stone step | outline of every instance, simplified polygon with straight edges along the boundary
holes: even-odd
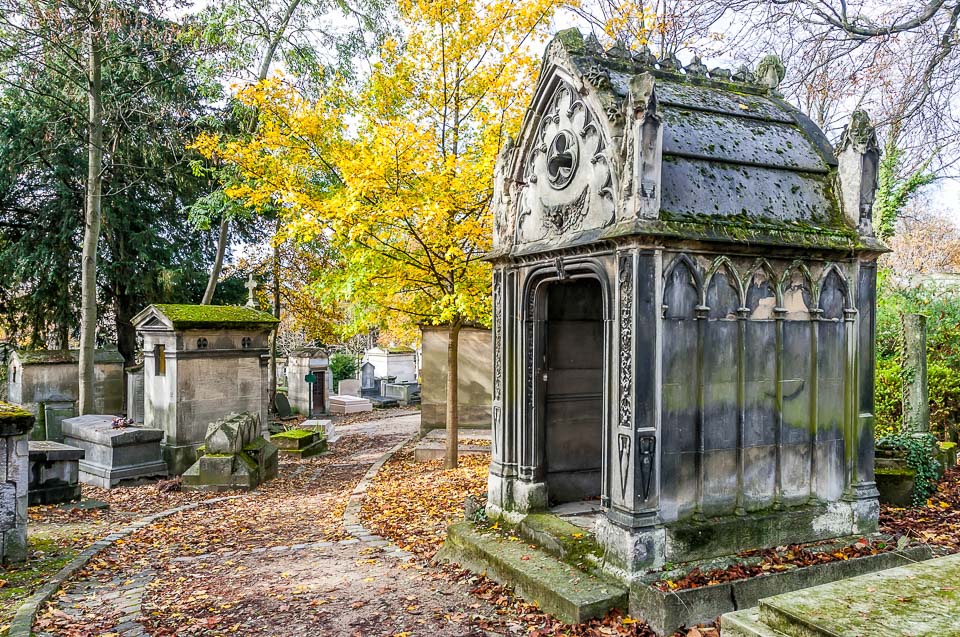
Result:
[[[748,609],[737,611],[723,615],[721,619],[721,633],[723,637],[786,637],[785,635],[760,622],[759,609],[755,607]]]
[[[741,635],[739,626],[749,626],[754,632],[742,632],[742,635],[768,635],[792,637],[831,637],[851,635],[869,635],[873,637],[928,637],[960,634],[960,592],[953,589],[960,576],[960,555],[952,555],[858,576],[760,600],[758,609],[752,609],[753,614],[744,615],[742,611],[724,615],[721,621],[722,629],[731,626],[732,635]],[[756,632],[758,626],[771,632]]]
[[[602,617],[612,608],[627,609],[628,593],[626,588],[611,583],[565,563],[544,551],[532,547],[520,539],[510,540],[493,531],[480,533],[470,522],[461,522],[449,527],[446,542],[436,558],[458,564],[476,572],[483,572],[493,580],[513,587],[517,593],[529,601],[537,603],[541,609],[568,623],[579,623],[591,618]]]

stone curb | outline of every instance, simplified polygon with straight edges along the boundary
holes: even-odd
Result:
[[[8,628],[7,637],[30,637],[37,610],[44,603],[49,600],[72,575],[83,567],[101,551],[111,546],[118,540],[124,538],[162,518],[206,505],[234,499],[243,496],[236,495],[216,498],[182,506],[151,515],[136,521],[98,540],[81,552],[59,571],[18,608]]]
[[[342,517],[344,528],[350,535],[365,543],[374,543],[385,542],[386,540],[370,531],[363,525],[360,515],[362,500],[373,479],[385,463],[391,459],[397,452],[405,446],[420,439],[423,434],[416,432],[399,443],[381,456],[368,470],[352,491],[349,500]],[[393,553],[403,557],[411,557],[409,553],[398,548]]]

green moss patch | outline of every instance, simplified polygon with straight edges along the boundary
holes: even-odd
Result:
[[[166,304],[157,304],[153,306],[170,320],[176,329],[205,328],[228,328],[260,327],[276,325],[279,321],[273,315],[251,308],[240,306],[194,305]]]
[[[16,352],[22,366],[48,364],[75,364],[79,362],[79,350],[29,350]],[[94,352],[94,363],[123,363],[124,359],[116,349],[99,349]]]
[[[28,538],[30,557],[26,563],[6,568],[0,567],[0,579],[6,583],[0,588],[0,627],[9,624],[18,607],[54,574],[65,566],[76,554],[75,550],[61,547],[51,538]]]
[[[317,435],[317,432],[306,430],[296,429],[292,429],[272,435],[271,438],[279,438],[300,439],[312,437]]]
[[[31,429],[35,423],[35,419],[34,415],[19,406],[4,402],[0,402],[0,431],[5,435],[22,435]]]

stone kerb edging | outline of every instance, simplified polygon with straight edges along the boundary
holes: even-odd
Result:
[[[347,505],[343,514],[342,519],[345,531],[362,542],[377,542],[385,540],[369,530],[362,523],[360,515],[362,500],[372,481],[383,465],[393,457],[403,447],[421,438],[421,433],[416,432],[399,443],[381,456],[368,470],[352,491]],[[409,553],[398,548],[395,553],[409,557]]]
[[[114,532],[95,542],[77,555],[19,607],[8,628],[7,637],[30,637],[36,614],[40,606],[50,599],[73,574],[82,568],[95,556],[103,550],[113,545],[117,540],[122,539],[162,518],[199,507],[237,498],[243,496],[235,495],[215,498],[182,506],[151,515],[136,521]]]

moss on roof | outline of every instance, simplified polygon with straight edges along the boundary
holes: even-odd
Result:
[[[177,329],[201,328],[240,328],[256,326],[272,326],[280,322],[274,316],[262,311],[242,306],[195,305],[177,304],[157,304],[153,306],[170,320]]]
[[[34,415],[28,411],[16,405],[0,401],[0,434],[5,435],[15,435],[24,433],[34,426],[35,419]]]
[[[75,364],[79,362],[79,350],[27,350],[16,352],[21,365],[58,364]],[[125,358],[115,349],[97,349],[94,357],[95,363],[123,363]]]

